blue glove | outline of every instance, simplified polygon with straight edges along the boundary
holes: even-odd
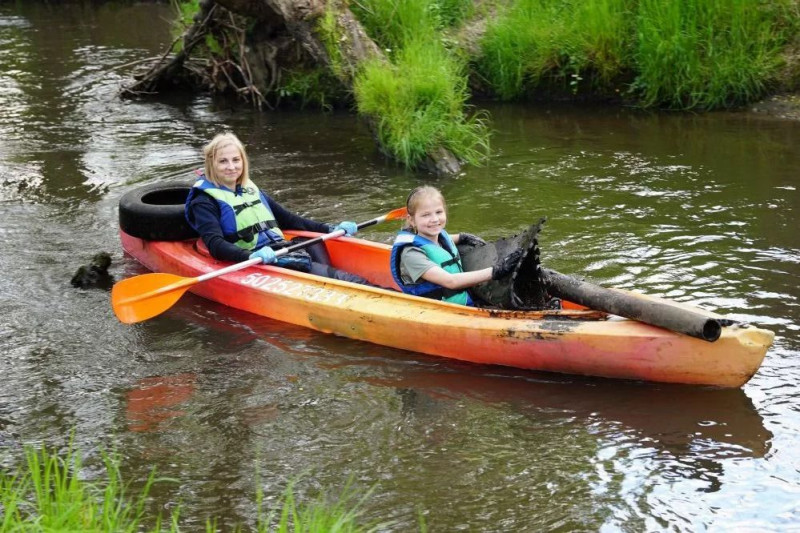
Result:
[[[351,236],[357,233],[358,229],[357,224],[351,221],[343,221],[334,228],[334,231],[339,230],[344,230],[346,236]]]
[[[269,246],[265,246],[250,254],[249,259],[260,258],[263,264],[270,264],[276,262],[276,254]]]

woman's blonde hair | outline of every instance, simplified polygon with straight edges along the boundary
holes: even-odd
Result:
[[[442,193],[435,187],[427,185],[417,187],[410,192],[406,201],[406,206],[408,214],[407,220],[403,229],[409,231],[416,233],[416,229],[412,226],[411,221],[422,201],[427,198],[439,199],[447,213],[447,207],[445,199]]]
[[[206,178],[213,183],[218,186],[222,185],[217,175],[214,163],[217,153],[224,148],[231,145],[238,149],[242,158],[242,173],[237,181],[237,185],[246,185],[250,183],[249,172],[249,161],[244,146],[235,134],[229,132],[216,135],[203,149],[204,157],[204,169]]]

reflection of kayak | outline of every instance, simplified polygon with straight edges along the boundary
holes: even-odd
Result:
[[[197,284],[191,291],[210,300],[277,320],[372,343],[478,363],[504,365],[518,368],[618,378],[737,387],[745,383],[757,370],[774,336],[770,331],[736,325],[724,327],[721,337],[712,343],[629,320],[608,320],[605,314],[589,310],[569,309],[554,311],[505,311],[471,308],[315,276],[270,266],[255,266]],[[120,231],[124,249],[149,269],[193,278],[226,266],[199,250],[194,240],[172,241],[148,241]],[[360,239],[342,238],[325,242],[334,265],[360,275],[381,286],[394,287],[389,271],[389,246]]]
[[[600,433],[614,438],[617,445],[629,439],[640,445],[645,442],[654,447],[680,456],[693,455],[705,459],[745,457],[762,457],[770,450],[772,435],[749,397],[740,389],[719,389],[666,384],[645,386],[637,383],[617,383],[597,381],[576,381],[565,376],[548,378],[543,375],[522,375],[517,371],[470,372],[458,367],[433,371],[420,364],[390,372],[383,377],[360,377],[373,385],[396,388],[417,399],[409,405],[423,410],[425,403],[414,395],[422,395],[434,399],[443,397],[459,399],[471,398],[481,402],[509,404],[518,412],[530,412],[536,419],[551,418],[573,418],[590,421]]]

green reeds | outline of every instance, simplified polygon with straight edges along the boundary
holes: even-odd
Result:
[[[276,513],[271,513],[265,518],[259,518],[258,533],[274,532],[279,533],[297,532],[344,533],[369,532],[384,530],[392,524],[384,523],[368,526],[362,526],[358,524],[362,514],[361,507],[365,500],[372,494],[370,490],[359,499],[353,488],[351,479],[347,483],[337,500],[332,502],[327,500],[324,496],[319,496],[309,504],[299,505],[294,496],[294,485],[290,483],[280,501],[281,511],[273,526],[273,521]]]
[[[70,448],[63,459],[43,447],[38,451],[32,448],[25,448],[26,465],[15,475],[0,474],[0,508],[3,512],[1,531],[37,532],[42,531],[97,531],[132,532],[140,530],[144,516],[144,504],[156,477],[151,473],[144,487],[136,497],[129,498],[128,489],[121,481],[117,457],[104,455],[107,478],[104,486],[80,479],[81,456]],[[159,516],[155,521],[155,531],[161,531]],[[173,523],[177,522],[178,510],[173,512]]]
[[[482,42],[482,55],[477,61],[477,69],[498,96],[504,99],[520,98],[546,83],[560,82],[574,93],[583,87],[597,93],[613,87],[627,87],[627,94],[642,105],[686,109],[709,109],[730,107],[751,101],[761,96],[776,75],[781,62],[781,49],[791,32],[797,29],[798,21],[792,18],[791,0],[764,2],[760,0],[588,0],[581,2],[565,0],[516,0],[488,26]],[[589,79],[591,84],[578,82]]]
[[[561,82],[566,90],[577,92],[580,79],[592,76],[602,83],[609,83],[623,68],[630,44],[629,0],[588,0],[584,2],[569,2],[561,0],[517,0],[504,12],[489,23],[481,44],[482,54],[477,61],[477,69],[498,95],[505,100],[518,98],[546,82]]]
[[[423,161],[430,150],[437,146],[443,146],[451,150],[459,159],[474,164],[480,163],[488,152],[489,145],[487,124],[482,114],[466,115],[465,108],[468,93],[463,65],[436,41],[412,40],[396,53],[394,63],[375,61],[365,66],[356,78],[355,91],[359,111],[375,118],[379,140],[384,149],[406,166],[415,167]]]
[[[489,151],[489,133],[484,114],[468,114],[466,103],[469,96],[465,62],[446,48],[440,32],[446,25],[460,19],[469,9],[465,0],[374,0],[353,7],[362,22],[387,53],[390,62],[373,61],[364,66],[357,75],[354,84],[358,111],[369,116],[375,121],[378,139],[384,151],[409,168],[419,166],[431,150],[439,146],[445,147],[461,160],[473,164],[481,163]]]
[[[773,13],[762,8],[764,3],[758,0],[677,0],[670,2],[659,0],[640,0],[638,15],[638,39],[635,57],[638,75],[634,87],[641,96],[644,105],[661,105],[683,109],[709,109],[729,107],[752,101],[763,94],[767,84],[779,68],[781,39]]]
[[[436,33],[456,25],[469,16],[474,10],[473,0],[358,0],[351,5],[351,9],[376,43],[391,54],[400,49],[410,40],[428,40],[435,39]]]
[[[82,460],[80,454],[69,448],[63,458],[43,446],[40,450],[25,448],[25,464],[14,475],[0,472],[0,532],[117,532],[159,531],[179,532],[179,509],[173,510],[168,521],[164,522],[161,516],[146,516],[146,505],[153,483],[176,480],[157,479],[154,472],[150,473],[142,489],[132,496],[119,471],[119,456],[103,454],[106,477],[102,480],[94,482],[81,479]],[[293,484],[289,485],[274,510],[267,513],[262,510],[263,492],[257,492],[257,523],[255,529],[260,532],[274,532],[341,533],[383,530],[391,524],[385,523],[368,526],[358,525],[362,517],[361,505],[371,494],[371,490],[359,498],[349,481],[336,501],[332,501],[321,495],[309,504],[297,503]],[[206,532],[218,531],[216,518],[206,521]],[[234,531],[243,530],[237,526]]]

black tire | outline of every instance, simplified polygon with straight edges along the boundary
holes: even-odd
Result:
[[[198,237],[197,233],[189,225],[184,216],[184,205],[191,186],[184,183],[158,183],[144,186],[128,192],[121,197],[119,203],[119,224],[121,229],[129,235],[147,240],[158,241],[179,241]]]

